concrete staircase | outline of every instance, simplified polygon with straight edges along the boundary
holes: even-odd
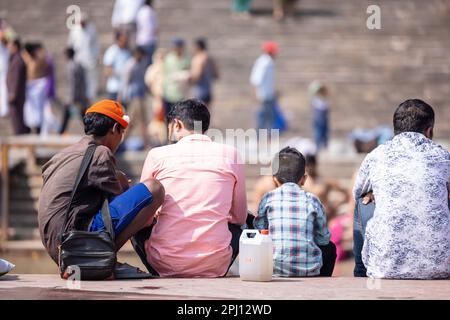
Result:
[[[280,103],[289,121],[290,129],[285,137],[296,136],[311,137],[311,116],[307,93],[308,84],[316,78],[324,82],[331,88],[331,136],[343,140],[354,127],[369,128],[391,122],[393,110],[403,100],[414,97],[423,98],[434,106],[437,118],[435,134],[437,138],[450,139],[450,36],[450,0],[376,1],[381,8],[381,30],[367,30],[366,25],[366,9],[372,2],[364,0],[303,0],[299,2],[298,11],[294,18],[281,23],[273,22],[271,15],[271,0],[253,0],[253,17],[249,20],[233,20],[230,16],[230,0],[160,0],[156,3],[160,24],[160,46],[168,47],[171,37],[182,36],[189,42],[196,37],[203,36],[209,38],[210,50],[217,60],[221,70],[221,79],[216,83],[212,123],[213,128],[252,128],[255,124],[256,102],[253,98],[248,79],[252,64],[259,54],[261,42],[267,39],[277,40],[281,49],[277,62],[277,83],[281,96]],[[59,96],[63,98],[67,91],[65,83],[63,52],[68,32],[65,23],[67,18],[66,9],[74,1],[64,0],[40,0],[35,6],[26,0],[1,0],[7,18],[24,40],[41,40],[56,59]],[[36,226],[36,208],[41,182],[39,168],[27,168],[22,165],[12,170],[11,193],[12,225],[19,239]],[[112,43],[113,38],[110,21],[113,4],[111,0],[80,0],[75,3],[88,12],[98,29],[102,52]],[[347,184],[361,158],[339,160],[326,154],[319,159],[323,175],[337,178]],[[130,168],[130,175],[136,177],[144,158],[141,153],[121,162]],[[247,183],[249,194],[258,176],[258,166],[249,166]],[[0,119],[0,136],[11,133],[9,119]],[[71,124],[71,133],[82,133],[80,122]]]

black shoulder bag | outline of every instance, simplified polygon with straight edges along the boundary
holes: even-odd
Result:
[[[87,171],[92,160],[97,145],[90,145],[87,149],[82,161],[71,195],[65,216],[63,227],[60,237],[59,256],[59,264],[60,274],[62,278],[67,279],[73,275],[79,280],[102,280],[114,278],[114,272],[117,259],[115,244],[115,237],[110,214],[108,201],[105,197],[101,211],[103,220],[105,226],[105,230],[95,232],[72,230],[67,229],[70,211],[74,197],[80,183]]]

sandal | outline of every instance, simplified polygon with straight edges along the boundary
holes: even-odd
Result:
[[[126,263],[123,263],[117,262],[115,268],[115,279],[145,279],[154,278],[154,276],[149,273],[145,272],[141,270],[137,267],[132,266]]]

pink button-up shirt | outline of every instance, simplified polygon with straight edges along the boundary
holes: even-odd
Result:
[[[158,213],[158,217],[150,238],[145,244],[148,262],[163,277],[217,277],[225,275],[231,261],[232,251],[230,246],[231,236],[227,223],[244,224],[246,220],[247,210],[245,180],[245,167],[239,156],[238,151],[233,147],[213,142],[207,135],[194,134],[181,139],[178,143],[152,149],[147,156],[140,181],[153,177],[158,179],[165,187],[165,200]]]

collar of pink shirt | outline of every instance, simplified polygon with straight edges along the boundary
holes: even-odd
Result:
[[[178,141],[178,143],[182,143],[192,141],[205,141],[210,142],[212,141],[210,137],[206,135],[197,133],[195,133],[184,137]]]

